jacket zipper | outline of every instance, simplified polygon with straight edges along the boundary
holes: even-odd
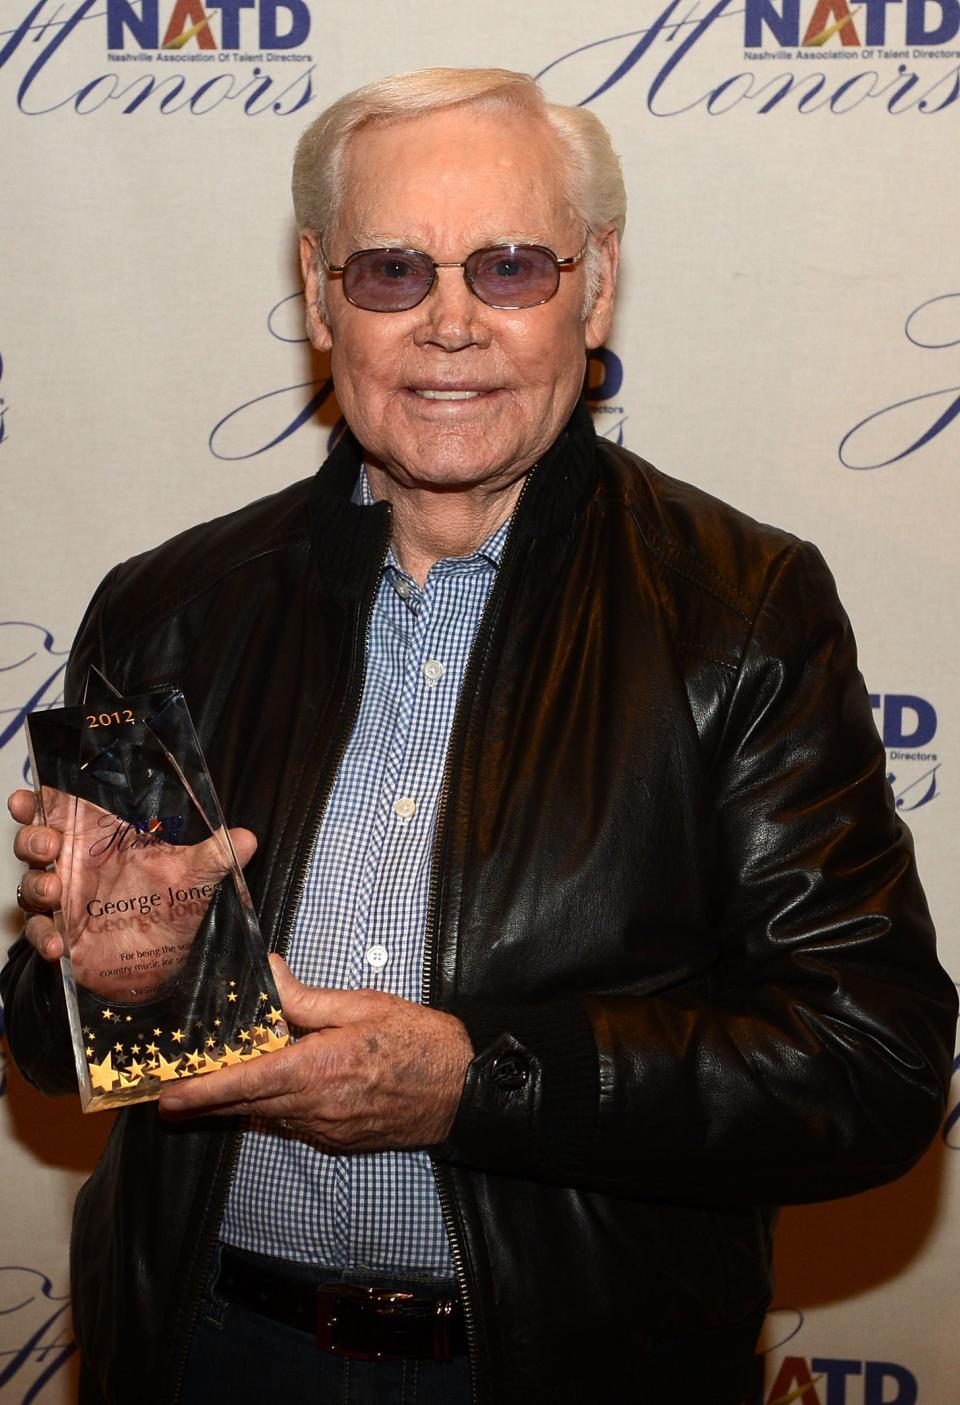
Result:
[[[531,477],[536,470],[536,464],[526,476],[516,502],[493,589],[485,607],[469,656],[452,725],[441,782],[429,885],[421,989],[421,1003],[430,1007],[433,993],[433,969],[437,932],[438,877],[443,857],[444,832],[452,759],[459,753],[464,723],[464,714],[474,694],[476,680],[501,600],[506,589],[508,569],[512,564],[517,514]],[[474,1402],[478,1398],[476,1389],[479,1361],[475,1317],[449,1189],[442,1167],[431,1160],[441,1210],[446,1227],[454,1269],[461,1296],[471,1372],[471,1392]]]
[[[357,719],[361,705],[373,606],[389,547],[390,532],[388,528],[373,586],[364,602],[364,641],[355,682],[352,678],[353,705],[346,726],[342,723],[332,753],[332,765],[328,765],[320,804],[314,806],[314,818],[305,841],[301,842],[298,870],[294,883],[288,892],[280,931],[272,949],[285,958],[288,949],[293,922],[305,887],[310,860],[329,801],[343,754]],[[195,1296],[188,1330],[172,1397],[172,1405],[177,1405],[180,1399],[185,1371],[196,1326],[201,1298],[208,1278],[219,1226],[219,1218],[210,1228],[204,1250],[203,1271],[198,1280],[200,1286]],[[234,1133],[219,1185],[229,1187],[238,1161],[244,1129]],[[393,510],[387,504],[388,525]]]
[[[391,535],[388,524],[378,569],[374,577],[373,586],[363,604],[364,615],[363,644],[360,656],[360,664],[353,687],[353,703],[346,725],[342,725],[332,755],[332,764],[328,764],[325,783],[320,802],[314,809],[314,817],[305,844],[301,846],[299,867],[295,881],[288,893],[283,921],[273,950],[285,959],[289,944],[294,919],[302,897],[311,858],[347,744],[357,721],[362,701],[373,606],[388,553]],[[392,510],[387,503],[387,523],[392,517]]]

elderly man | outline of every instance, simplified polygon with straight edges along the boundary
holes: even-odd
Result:
[[[501,71],[435,70],[379,82],[336,103],[302,137],[294,176],[310,339],[331,358],[348,434],[315,477],[115,569],[97,594],[76,642],[67,691],[73,699],[91,661],[127,692],[173,683],[187,693],[228,818],[260,841],[248,873],[284,999],[301,1037],[287,1051],[185,1083],[120,1115],[102,1162],[78,1199],[73,1250],[76,1329],[85,1363],[85,1398],[118,1404],[272,1399],[737,1405],[748,1388],[753,1347],[770,1294],[770,1205],[852,1193],[906,1171],[938,1128],[949,1073],[956,997],[939,964],[907,837],[893,807],[849,628],[819,554],[598,440],[579,398],[587,349],[601,345],[611,323],[624,204],[618,161],[591,113],[547,105],[532,79]],[[17,835],[28,924],[3,977],[10,1045],[28,1077],[53,1092],[72,1085],[53,929],[55,831],[27,826]],[[33,799],[19,791],[10,808],[28,826]]]

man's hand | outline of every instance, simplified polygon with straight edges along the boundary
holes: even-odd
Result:
[[[295,979],[279,956],[270,958],[286,1020],[310,1032],[287,1048],[217,1072],[187,1079],[161,1094],[160,1110],[163,1115],[249,1115],[283,1122],[296,1133],[334,1154],[430,1146],[445,1139],[452,1125],[473,1051],[466,1029],[454,1016],[374,990],[344,991],[305,986]]]
[[[33,792],[23,789],[12,792],[7,801],[10,814],[20,826],[14,840],[14,855],[30,866],[20,882],[21,903],[25,916],[25,934],[38,953],[50,961],[57,961],[63,954],[63,941],[48,914],[59,907],[62,894],[61,880],[54,872],[47,872],[47,866],[56,860],[62,848],[62,835],[55,829],[35,824],[36,800]]]
[[[72,799],[55,790],[44,791],[48,825],[35,824],[37,812],[36,796],[29,790],[16,790],[8,799],[9,812],[20,824],[14,840],[14,853],[30,866],[21,881],[20,903],[25,915],[25,933],[29,942],[46,960],[55,961],[63,955],[63,940],[49,915],[60,907],[64,893],[61,878],[46,868],[57,859],[73,870],[74,906],[80,914],[72,923],[71,954],[78,980],[83,980],[88,954],[96,967],[122,937],[124,929],[136,927],[139,946],[150,946],[150,927],[135,916],[111,926],[83,915],[84,900],[100,895],[105,899],[161,889],[167,884],[177,887],[200,881],[218,882],[225,870],[223,852],[216,836],[193,846],[175,846],[157,841],[114,843],[121,826],[112,815],[87,802],[79,801],[70,838],[63,833],[71,815]],[[239,828],[229,831],[239,864],[246,865],[258,844],[252,832]],[[176,927],[176,916],[167,919],[157,937],[167,941]],[[111,998],[123,998],[122,990],[109,990],[99,982],[97,988]],[[183,918],[190,936],[198,924],[195,916]],[[72,862],[71,845],[76,851],[76,862]]]

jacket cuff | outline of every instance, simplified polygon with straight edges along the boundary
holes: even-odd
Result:
[[[76,1092],[78,1087],[61,974],[59,963],[43,961],[22,935],[10,949],[7,964],[0,973],[0,998],[3,1002],[5,1034],[13,1061],[27,1081],[46,1094]]]
[[[599,1098],[599,1062],[590,1020],[582,1007],[571,998],[529,1005],[454,1004],[447,1008],[464,1023],[476,1052],[468,1069],[456,1118],[447,1142],[432,1150],[435,1157],[479,1168],[538,1179],[571,1180],[583,1173],[596,1130]]]

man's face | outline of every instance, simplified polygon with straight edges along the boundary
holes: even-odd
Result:
[[[326,321],[318,313],[313,239],[301,241],[311,337],[318,350],[330,350],[339,404],[370,460],[404,485],[497,488],[513,481],[541,456],[565,425],[582,385],[585,349],[600,345],[610,326],[617,253],[615,232],[601,239],[601,287],[594,309],[584,318],[584,264],[561,272],[558,293],[543,305],[516,311],[489,308],[468,289],[461,269],[439,269],[433,290],[415,309],[385,314],[359,309],[347,302],[339,279],[328,279]],[[423,250],[439,263],[461,261],[478,248],[507,242],[544,244],[562,258],[577,254],[586,239],[585,229],[563,198],[560,179],[562,154],[548,126],[516,112],[486,113],[461,107],[359,131],[347,151],[345,197],[336,228],[325,235],[324,246],[329,263],[341,264],[358,249],[385,246]],[[469,398],[435,400],[429,391],[471,391]]]

